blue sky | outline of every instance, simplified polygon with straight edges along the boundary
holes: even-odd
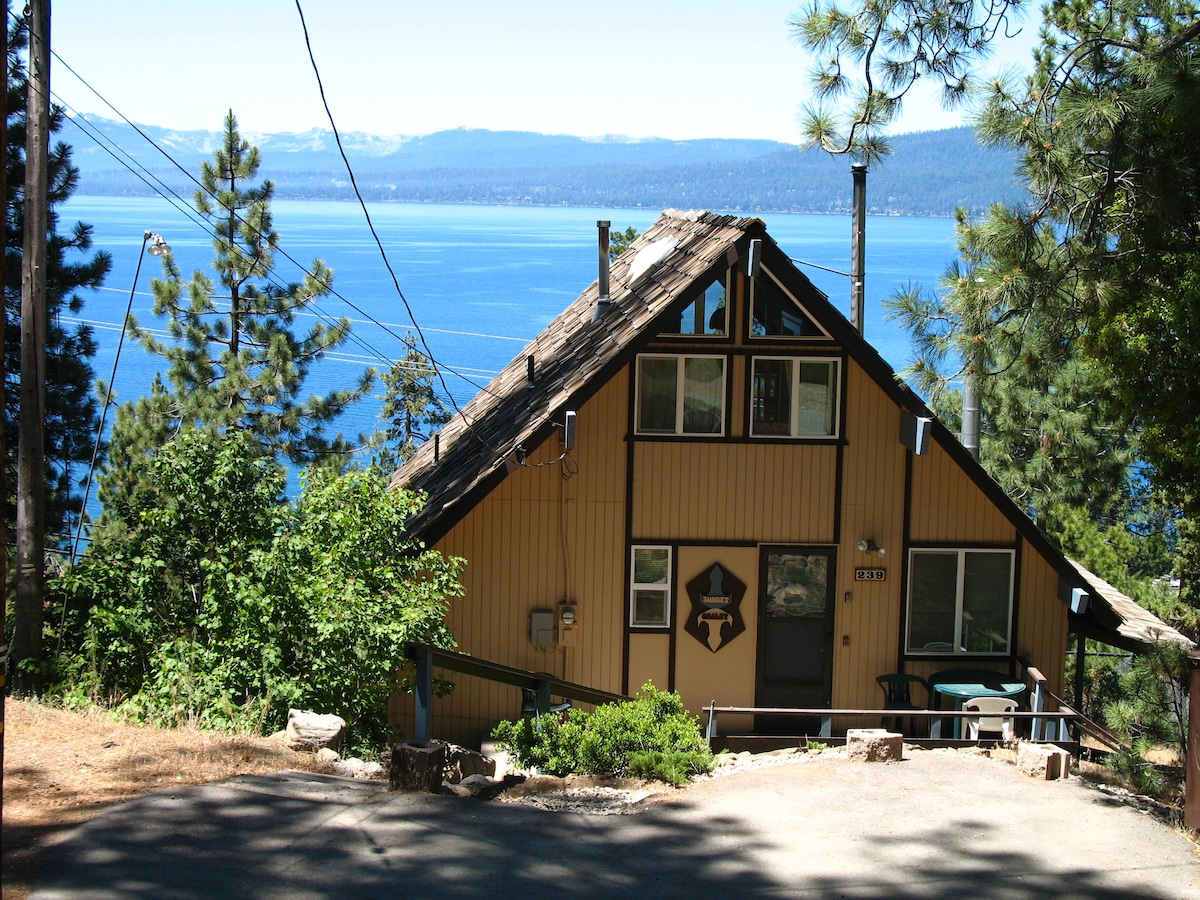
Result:
[[[801,0],[606,0],[598,3],[567,0],[301,0],[313,48],[338,129],[383,134],[421,134],[458,127],[523,130],[591,136],[764,138],[789,142],[797,141],[796,112],[806,98],[809,61],[792,39],[786,21],[805,5]],[[231,107],[247,134],[328,128],[293,0],[53,0],[51,44],[57,55],[131,121],[183,129],[217,129]],[[116,117],[112,110],[56,60],[52,64],[52,92],[72,110]],[[934,100],[919,96],[908,102],[899,130],[930,130],[960,123],[959,115],[942,112]],[[1026,24],[1023,37],[1002,50],[989,70],[1025,62],[1034,29]]]

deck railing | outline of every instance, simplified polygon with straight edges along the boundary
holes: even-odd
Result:
[[[539,673],[508,666],[411,641],[406,647],[406,657],[416,663],[415,710],[415,741],[428,741],[432,735],[432,686],[434,668],[440,668],[534,691],[536,708],[539,713],[546,713],[550,708],[552,696],[594,705],[630,700],[628,696],[600,690],[559,678],[548,673]]]

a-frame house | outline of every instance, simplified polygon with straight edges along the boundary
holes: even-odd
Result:
[[[1068,633],[1074,630],[1123,646],[1141,645],[1170,630],[1144,612],[1102,593],[1088,574],[1067,561],[770,238],[761,219],[669,210],[396,474],[394,482],[429,495],[410,530],[426,544],[467,560],[464,598],[454,603],[448,624],[466,654],[613,692],[634,693],[646,681],[677,692],[697,714],[713,700],[725,706],[879,708],[877,675],[902,671],[922,675],[959,666],[1016,675],[1025,657],[1062,693]],[[466,677],[434,708],[435,735],[474,744],[499,720],[517,715],[521,699],[512,687]],[[756,723],[730,716],[722,727],[743,733]]]

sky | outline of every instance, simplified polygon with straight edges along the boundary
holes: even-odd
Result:
[[[312,48],[338,130],[410,136],[461,127],[589,136],[618,135],[639,138],[760,138],[795,143],[799,138],[795,115],[807,96],[808,58],[792,38],[787,21],[805,5],[802,0],[605,0],[601,3],[546,0],[301,0]],[[178,129],[217,130],[231,108],[245,133],[299,132],[330,127],[306,48],[296,0],[52,0],[51,27],[52,93],[69,110]],[[962,123],[961,113],[944,113],[933,97],[907,99],[898,131],[934,130]],[[988,70],[1025,63],[1035,29],[1026,25],[1023,35],[999,53]]]

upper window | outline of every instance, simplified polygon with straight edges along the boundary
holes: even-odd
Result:
[[[1010,643],[1015,553],[1009,550],[938,549],[911,551],[907,634],[907,652],[912,653],[988,655],[1008,654]]]
[[[839,365],[838,360],[762,357],[756,357],[752,363],[751,434],[755,436],[808,437],[836,437],[838,427]]]
[[[727,334],[727,314],[728,300],[725,275],[715,280],[690,304],[681,312],[677,325],[673,328],[669,325],[663,334],[722,336]]]
[[[788,294],[764,271],[752,281],[751,289],[753,315],[750,334],[754,337],[769,337],[806,338],[828,337],[812,320],[801,306]]]
[[[665,355],[642,355],[637,359],[636,433],[643,434],[683,435],[719,435],[724,433],[725,371],[726,358],[712,356]]]
[[[632,548],[630,599],[630,625],[636,627],[670,627],[671,548],[664,546],[641,546]]]

